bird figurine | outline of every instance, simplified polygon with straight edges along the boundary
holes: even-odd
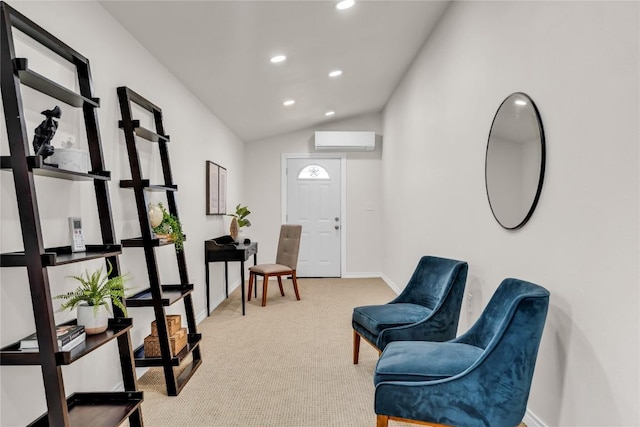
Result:
[[[58,122],[54,119],[59,119],[61,116],[61,110],[59,106],[55,106],[52,110],[47,110],[40,112],[46,117],[35,130],[33,145],[35,156],[42,156],[43,160],[54,154],[54,148],[51,144],[51,141],[58,127]]]

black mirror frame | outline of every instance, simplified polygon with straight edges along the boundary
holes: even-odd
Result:
[[[539,111],[535,103],[530,96],[523,92],[514,92],[506,97],[501,103],[494,116],[489,133],[485,154],[485,188],[488,202],[493,216],[500,226],[508,230],[516,230],[522,228],[528,222],[536,208],[539,200],[544,180],[546,160],[546,146],[544,129]],[[536,193],[529,210],[523,220],[514,227],[509,227],[504,225],[497,216],[493,208],[489,194],[487,175],[487,162],[492,131],[497,117],[501,109],[505,102],[515,95],[521,96],[525,98],[531,103],[536,119],[540,136],[541,158],[540,171]]]

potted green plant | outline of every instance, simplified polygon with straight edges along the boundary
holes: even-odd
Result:
[[[251,226],[251,221],[247,218],[251,212],[247,206],[241,206],[241,204],[236,205],[236,210],[235,214],[227,214],[233,218],[230,227],[230,234],[234,240],[234,241],[239,242],[244,240],[244,234],[242,228]]]
[[[111,263],[107,259],[108,269],[107,274],[103,276],[103,267],[90,274],[86,269],[83,275],[69,277],[78,281],[80,285],[73,291],[55,296],[54,299],[62,299],[66,301],[61,305],[60,310],[77,308],[77,324],[85,326],[86,334],[96,334],[104,332],[107,328],[108,320],[108,315],[111,311],[109,303],[110,301],[126,315],[126,308],[123,303],[126,276],[109,277],[113,270]]]
[[[176,250],[181,251],[183,248],[185,239],[180,221],[176,216],[169,213],[164,207],[161,202],[156,205],[149,205],[149,217],[152,228],[157,237],[162,238],[167,238],[175,243]]]

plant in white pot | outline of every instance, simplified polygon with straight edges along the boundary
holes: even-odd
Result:
[[[111,302],[126,314],[126,308],[123,303],[125,276],[109,277],[113,269],[111,264],[107,259],[108,269],[107,274],[103,277],[103,267],[91,274],[86,270],[83,275],[70,277],[80,282],[80,286],[73,291],[55,296],[54,299],[60,299],[67,300],[61,305],[60,310],[77,308],[77,324],[85,326],[85,331],[88,335],[102,333],[107,329],[109,315],[111,311],[110,304]]]

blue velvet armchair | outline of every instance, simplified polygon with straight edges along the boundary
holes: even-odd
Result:
[[[387,346],[377,363],[374,379],[375,387],[375,409],[378,427],[386,427],[389,419],[461,427],[514,427],[520,423],[525,413],[539,346],[548,309],[549,292],[541,286],[516,279],[505,279],[496,291],[478,320],[467,333],[447,342],[393,342]]]
[[[405,288],[396,298],[387,304],[356,307],[353,312],[352,320],[353,334],[353,363],[358,364],[360,341],[362,337],[381,353],[389,342],[401,340],[406,341],[420,340],[433,341],[446,341],[456,337],[460,311],[466,282],[468,267],[466,262],[451,259],[428,256],[424,256],[420,260],[413,274]]]

